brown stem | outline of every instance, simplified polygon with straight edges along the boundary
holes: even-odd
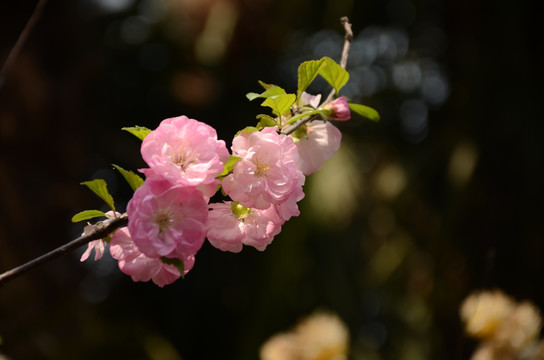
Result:
[[[294,122],[287,130],[281,131],[281,134],[288,135],[289,135],[295,131],[300,127],[306,123],[310,121],[316,120],[321,118],[319,116],[313,115],[315,116],[305,117],[307,118],[302,118]]]
[[[348,18],[344,16],[340,20],[345,30],[345,39],[344,43],[341,57],[340,66],[344,69],[346,69],[349,52],[353,36],[351,25]],[[283,134],[288,135],[292,133],[301,126],[308,122],[314,120],[321,118],[318,116],[312,116],[307,118],[303,118],[296,121],[286,130],[281,132]],[[334,88],[322,104],[323,105],[331,101],[335,93]]]
[[[97,224],[95,229],[89,233],[81,236],[70,242],[62,246],[11,270],[7,271],[0,275],[0,287],[10,280],[19,276],[39,266],[49,262],[70,252],[92,241],[104,238],[116,230],[127,225],[129,220],[126,213],[115,218],[106,220]]]
[[[20,266],[0,274],[0,287],[9,281],[41,265],[49,262],[74,250],[94,240],[105,238],[116,230],[120,228],[128,225],[128,217],[126,213],[116,218],[107,220],[98,223],[95,229],[88,234],[83,235],[64,245],[24,264]],[[32,28],[39,17],[41,11],[47,0],[40,0],[34,12],[20,36],[16,44],[10,53],[6,62],[0,73],[0,87],[8,69],[22,47]],[[342,68],[346,68],[350,45],[353,37],[351,26],[347,17],[342,17],[341,21],[346,32],[344,45],[340,64]],[[319,119],[319,116],[311,116],[297,121],[285,131],[282,131],[283,134],[288,135],[307,122],[312,120]],[[334,89],[324,103],[324,104],[330,101],[334,95]]]
[[[26,41],[33,28],[40,16],[45,5],[48,0],[39,0],[39,2],[37,3],[33,13],[27,22],[25,26],[15,44],[11,50],[0,72],[0,87],[2,87],[6,76],[8,72]]]
[[[351,43],[353,39],[353,34],[351,24],[348,17],[343,16],[340,21],[344,28],[345,32],[345,39],[344,43],[340,62],[340,66],[344,69],[346,69]],[[334,88],[329,95],[323,103],[325,104],[331,101],[335,93]]]
[[[352,30],[351,25],[348,18],[343,16],[340,20],[342,25],[344,26],[345,32],[345,40],[342,53],[340,64],[342,68],[346,69],[349,52],[352,40],[353,40],[353,34]]]

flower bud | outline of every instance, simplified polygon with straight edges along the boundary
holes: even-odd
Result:
[[[327,111],[327,116],[329,120],[341,121],[345,121],[351,119],[351,115],[348,103],[346,97],[343,96],[338,98],[331,102],[330,102],[323,106],[323,109]]]

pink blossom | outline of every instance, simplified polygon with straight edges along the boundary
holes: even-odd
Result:
[[[309,105],[315,108],[319,106],[321,99],[321,94],[316,95],[312,95],[308,93],[304,92],[303,91],[300,97],[300,104],[303,105]]]
[[[147,169],[143,170],[147,177],[158,177],[163,178],[174,184],[189,186],[194,186],[211,183],[224,170],[224,164],[229,160],[229,154],[224,141],[218,140],[215,128],[186,116],[164,119],[159,126],[145,137],[141,147],[142,157],[152,170]]]
[[[274,206],[279,216],[285,221],[289,220],[292,216],[296,216],[300,215],[300,211],[299,211],[297,203],[304,198],[305,195],[302,189],[302,183],[301,186],[291,193],[289,197],[283,202]]]
[[[342,96],[328,103],[321,108],[328,110],[327,116],[329,120],[344,121],[351,119],[351,115],[348,102],[346,97]]]
[[[127,227],[123,227],[115,232],[111,239],[110,250],[112,257],[118,260],[118,265],[121,271],[131,277],[134,282],[141,281],[146,282],[151,280],[160,287],[172,283],[181,276],[177,267],[173,265],[164,263],[160,258],[155,258],[149,257],[142,253],[134,243]],[[194,266],[194,256],[184,259],[184,275]]]
[[[263,251],[266,247],[280,231],[284,220],[279,217],[273,205],[264,210],[246,208],[237,202],[226,202],[210,204],[209,223],[207,238],[214,247],[224,251],[238,252],[242,250],[243,244],[252,246],[261,251]]]
[[[95,253],[94,261],[96,261],[102,258],[104,253],[106,243],[105,239],[94,240],[89,242],[86,251],[81,255],[80,261],[82,262],[88,259],[93,249],[94,249]],[[83,236],[87,235],[93,231],[94,231],[97,225],[90,224],[85,226],[82,235]],[[121,214],[117,212],[114,215],[113,211],[109,211],[105,214],[107,218],[112,219],[117,216],[120,216]]]
[[[207,206],[207,201],[199,190],[193,187],[173,186],[165,180],[147,179],[142,186],[137,189],[127,207],[127,212],[129,219],[128,227],[135,243],[142,253],[150,257],[186,258],[195,254],[200,248],[204,241],[208,211]]]
[[[97,239],[99,240],[93,240],[88,243],[88,247],[81,257],[80,260],[82,262],[88,259],[93,249],[95,250],[95,255],[94,260],[96,261],[102,258],[104,253],[105,247],[105,242],[101,239]],[[84,228],[87,229],[88,227],[92,227],[95,225],[88,225]],[[83,234],[85,234],[85,229]]]
[[[278,205],[288,200],[294,192],[300,192],[305,178],[301,171],[297,169],[298,153],[297,148],[289,136],[278,134],[274,128],[268,127],[260,131],[248,134],[243,132],[234,138],[232,147],[233,155],[242,158],[234,165],[233,172],[224,179],[222,185],[225,192],[235,201],[239,202],[246,207],[264,210],[273,205]]]
[[[299,153],[299,159],[297,162],[298,168],[302,171],[304,175],[308,175],[318,170],[324,163],[328,159],[339,149],[342,136],[341,132],[331,123],[319,120],[315,120],[305,124],[295,131],[292,135]]]

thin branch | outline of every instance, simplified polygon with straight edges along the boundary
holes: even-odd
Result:
[[[344,28],[345,32],[344,43],[340,62],[340,66],[344,69],[346,69],[351,43],[353,39],[353,33],[351,25],[348,18],[344,16],[340,20],[340,21]],[[323,103],[325,104],[331,101],[335,93],[334,88],[329,95]]]
[[[8,55],[8,56],[3,66],[0,71],[0,88],[2,87],[9,69],[10,69],[12,65],[18,56],[20,51],[24,45],[28,37],[37,21],[40,17],[47,0],[39,0],[35,8],[33,13],[27,22],[18,39]]]
[[[126,213],[118,217],[97,223],[95,229],[88,234],[83,235],[68,243],[62,246],[9,271],[7,271],[0,275],[0,287],[10,280],[19,276],[37,267],[69,253],[74,250],[92,241],[104,238],[116,230],[122,227],[127,226],[128,222],[128,217]]]
[[[353,39],[352,25],[349,21],[348,17],[343,16],[340,21],[345,30],[345,39],[344,43],[341,57],[340,66],[344,69],[346,69],[351,43]],[[292,133],[297,129],[306,123],[310,121],[316,120],[321,118],[318,116],[310,116],[312,117],[303,118],[296,121],[286,130],[281,132],[283,134],[288,135]],[[326,104],[331,101],[336,91],[333,89],[326,99],[322,104],[322,105]]]
[[[310,116],[305,118],[299,119],[296,121],[290,126],[289,126],[287,130],[281,131],[281,134],[288,135],[289,135],[295,131],[300,127],[306,123],[310,121],[316,120],[322,118],[320,116],[314,115],[315,116]]]
[[[74,250],[92,241],[104,238],[118,229],[128,225],[128,217],[126,213],[116,218],[107,220],[97,223],[95,229],[89,233],[81,236],[66,244],[58,248],[28,262],[18,267],[0,274],[0,286],[17,277],[39,266],[45,264]],[[11,51],[6,62],[0,72],[0,87],[7,71],[18,54],[32,28],[39,17],[42,10],[47,0],[40,0],[33,14],[25,27],[13,49]],[[347,62],[350,46],[353,36],[351,25],[347,17],[342,17],[341,22],[345,30],[345,40],[340,65],[345,70]],[[282,133],[288,135],[307,122],[313,120],[319,119],[319,116],[315,115],[304,118],[298,120]],[[323,104],[329,103],[334,95],[334,90],[333,90]]]
[[[352,40],[353,40],[353,34],[351,26],[351,22],[350,24],[348,17],[343,17],[339,20],[344,27],[345,31],[345,41],[344,43],[340,65],[342,68],[346,69],[349,52]]]

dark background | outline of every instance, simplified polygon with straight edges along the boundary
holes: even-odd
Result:
[[[161,289],[151,283],[134,283],[107,257],[98,262],[79,263],[80,250],[0,287],[0,353],[11,359],[256,359],[260,345],[274,333],[288,329],[301,317],[321,308],[337,313],[350,328],[350,359],[465,359],[475,345],[463,335],[457,311],[463,298],[477,288],[500,288],[517,299],[527,299],[544,309],[543,157],[542,82],[542,18],[533,3],[527,1],[335,0],[203,0],[77,0],[50,0],[0,89],[0,272],[13,268],[80,235],[83,224],[70,224],[71,215],[82,210],[102,207],[102,202],[78,183],[95,178],[105,178],[121,211],[131,196],[129,188],[109,164],[116,163],[129,170],[143,167],[137,139],[119,129],[137,124],[154,129],[162,119],[183,114],[214,126],[228,145],[236,131],[253,123],[260,105],[247,101],[245,93],[258,90],[257,79],[296,90],[296,68],[301,61],[327,56],[339,59],[343,33],[338,18],[348,15],[356,35],[348,67],[352,79],[343,94],[379,110],[383,119],[378,125],[358,117],[339,125],[345,135],[342,149],[322,170],[307,178],[306,197],[300,204],[301,217],[291,219],[264,253],[248,247],[238,254],[224,253],[205,243],[189,276]],[[0,2],[0,59],[4,62],[37,2],[8,0]]]

